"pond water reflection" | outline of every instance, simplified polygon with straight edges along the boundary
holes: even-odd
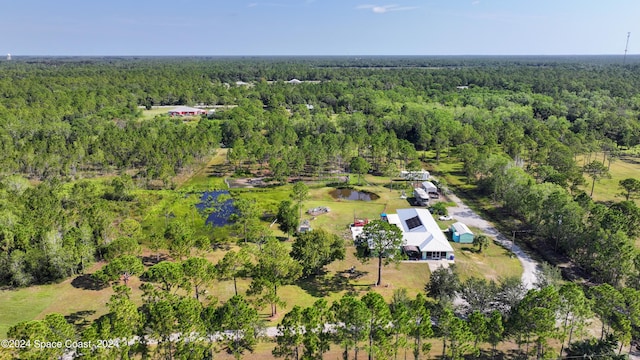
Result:
[[[230,196],[229,192],[225,190],[217,190],[213,191],[208,191],[201,194],[200,201],[195,207],[200,211],[209,213],[206,223],[215,227],[219,227],[231,224],[230,218],[236,211],[233,200]]]
[[[376,200],[380,198],[377,194],[371,192],[365,191],[359,191],[354,189],[348,188],[338,188],[331,191],[330,190],[330,194],[334,199],[349,200],[369,201]]]

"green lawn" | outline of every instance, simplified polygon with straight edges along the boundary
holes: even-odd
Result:
[[[619,181],[628,178],[640,178],[640,157],[633,155],[625,155],[610,164],[610,171],[611,178],[597,181],[594,188],[593,199],[596,201],[621,201],[625,199],[620,193],[623,192],[619,186]],[[592,180],[589,176],[585,175],[586,184],[581,188],[589,194],[591,193]],[[591,158],[592,162],[594,160],[602,161],[603,158],[602,153],[596,153]],[[583,156],[578,158],[577,162],[579,166],[583,166],[586,159]],[[640,201],[636,200],[636,204],[640,205]],[[605,163],[608,167],[608,159]]]
[[[382,286],[378,287],[373,286],[377,279],[377,262],[373,259],[365,264],[361,263],[355,256],[355,250],[354,246],[348,246],[344,260],[336,261],[328,266],[325,274],[314,278],[300,279],[293,284],[284,286],[279,289],[279,296],[286,302],[286,306],[278,310],[278,315],[271,319],[268,305],[261,309],[260,313],[269,325],[275,326],[280,320],[282,315],[289,311],[295,304],[304,307],[311,306],[317,299],[325,298],[330,304],[348,292],[363,295],[370,290],[374,290],[382,294],[384,298],[390,301],[395,289],[406,288],[410,296],[415,296],[418,292],[422,292],[430,276],[428,264],[415,262],[405,262],[384,267],[382,271]],[[234,295],[233,281],[214,281],[208,289],[209,293],[221,302],[226,301]],[[238,279],[238,292],[244,294],[249,288],[251,279]],[[210,253],[207,258],[214,263],[223,257],[227,250]],[[347,270],[355,266],[356,274],[350,274]],[[238,250],[235,246],[230,249]]]
[[[34,319],[55,300],[56,288],[55,284],[47,286],[36,286],[25,289],[11,290],[4,290],[0,291],[0,314],[3,314],[0,318],[0,338],[5,338],[9,327],[21,321],[30,320]]]
[[[172,108],[154,108],[150,110],[144,109],[142,111],[142,119],[145,120],[150,120],[154,118],[159,115],[163,115],[168,113],[168,111]]]
[[[510,251],[491,241],[489,247],[479,254],[474,247],[470,244],[451,243],[455,252],[455,261],[457,269],[461,279],[464,280],[470,277],[483,277],[488,280],[493,280],[497,281],[502,278],[509,277],[521,277],[523,272],[522,267],[518,259],[514,256],[512,257]]]
[[[37,319],[43,319],[47,314],[58,313],[68,316],[70,320],[76,324],[81,324],[85,320],[90,321],[106,313],[106,304],[113,293],[111,288],[96,290],[85,289],[78,285],[79,281],[74,282],[74,277],[57,284],[40,285],[14,290],[0,290],[0,338],[4,338],[8,329],[19,322]],[[133,290],[132,297],[136,302],[141,303],[141,292],[138,288],[141,282],[135,276],[130,283]],[[98,270],[103,264],[96,264],[90,271]]]
[[[201,169],[193,174],[188,178],[179,180],[179,189],[191,191],[199,191],[219,189],[227,189],[227,186],[224,181],[224,177],[215,176],[218,171],[228,170],[226,166],[225,167],[227,153],[228,149],[217,149],[215,154],[211,158]]]

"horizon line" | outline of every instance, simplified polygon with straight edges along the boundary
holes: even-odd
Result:
[[[6,53],[13,58],[16,57],[404,57],[467,57],[471,56],[476,57],[498,57],[502,56],[521,57],[536,56],[543,57],[566,56],[640,56],[640,53],[634,54],[614,54],[610,53],[576,54],[233,54],[161,54],[150,55],[138,54],[95,54],[91,55],[85,54],[24,54]]]

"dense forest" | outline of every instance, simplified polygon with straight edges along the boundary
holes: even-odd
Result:
[[[640,255],[634,243],[640,235],[640,209],[634,200],[640,192],[639,180],[632,178],[620,186],[627,193],[616,202],[594,202],[591,197],[597,180],[607,175],[610,165],[640,145],[640,59],[633,57],[623,67],[616,57],[469,57],[271,58],[26,58],[0,64],[0,285],[16,287],[55,282],[83,272],[97,260],[111,261],[95,278],[105,286],[118,280],[125,267],[128,275],[144,273],[135,259],[137,246],[152,238],[169,251],[183,270],[149,269],[143,275],[158,286],[145,288],[145,304],[137,310],[130,302],[127,287],[117,287],[108,308],[113,312],[88,328],[83,336],[128,338],[145,328],[164,340],[157,351],[178,356],[197,353],[205,359],[211,347],[195,343],[172,349],[169,334],[237,329],[237,317],[246,316],[245,335],[260,325],[241,294],[222,305],[202,305],[197,298],[172,296],[175,287],[193,290],[193,281],[207,272],[186,276],[191,246],[206,250],[213,243],[232,242],[231,238],[189,230],[183,222],[170,222],[161,229],[146,229],[129,217],[144,211],[145,202],[176,186],[177,177],[203,166],[217,150],[224,147],[235,174],[259,173],[282,185],[296,179],[330,179],[344,172],[394,177],[401,170],[423,168],[426,152],[433,153],[435,165],[444,159],[460,159],[469,195],[486,199],[530,234],[528,246],[546,257],[571,261],[592,287],[587,297],[609,301],[607,310],[593,308],[603,325],[600,347],[609,348],[637,339],[640,326]],[[322,339],[322,332],[290,333],[295,345],[281,345],[278,356],[320,358],[332,341],[357,352],[360,342],[368,342],[368,352],[387,357],[397,353],[400,346],[421,355],[420,336],[432,337],[431,325],[398,326],[394,344],[375,345],[391,336],[383,324],[432,311],[442,321],[436,331],[456,358],[471,352],[478,342],[489,342],[495,347],[510,330],[520,344],[537,346],[537,356],[544,356],[552,313],[566,313],[562,342],[576,325],[573,320],[588,317],[585,294],[570,285],[542,284],[532,292],[486,284],[486,302],[468,309],[465,317],[455,317],[448,309],[400,294],[392,307],[381,306],[374,292],[360,299],[346,296],[332,305],[318,305],[320,313],[300,308],[284,317],[290,329],[333,322],[362,321],[366,325],[340,328],[341,338]],[[142,110],[175,105],[199,106],[216,110],[193,121],[161,115],[145,119]],[[274,285],[256,257],[243,274],[258,279],[254,291]],[[228,351],[239,354],[254,347],[248,336],[228,343]],[[239,217],[259,216],[248,202]],[[240,240],[252,240],[245,225],[235,233]],[[518,333],[533,317],[540,325]],[[433,286],[427,294],[436,300],[441,290]],[[13,328],[14,336],[25,336],[29,329]],[[66,327],[52,316],[50,328]],[[491,327],[493,333],[474,334],[478,328]],[[486,304],[503,302],[495,313]],[[148,349],[126,349],[120,351],[145,353]],[[277,306],[276,294],[264,296]],[[361,314],[361,318],[340,318],[346,314]],[[174,272],[183,274],[172,280],[165,275]],[[226,277],[220,267],[215,276]],[[543,311],[535,304],[549,304]],[[462,284],[457,291],[474,285]],[[167,313],[179,320],[163,318]]]

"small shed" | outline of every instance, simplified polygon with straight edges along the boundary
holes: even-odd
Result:
[[[474,235],[472,231],[463,223],[459,222],[451,224],[450,231],[454,242],[463,243],[469,243],[467,244],[473,243]]]

